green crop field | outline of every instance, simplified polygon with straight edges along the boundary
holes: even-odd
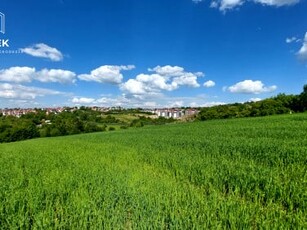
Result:
[[[0,145],[0,229],[307,229],[307,114],[299,114],[256,118],[221,120],[147,127],[109,132],[32,140]]]

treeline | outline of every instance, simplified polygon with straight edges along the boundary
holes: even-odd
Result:
[[[19,118],[12,116],[0,116],[0,142],[11,142],[40,137],[47,137],[68,135],[101,131],[104,131],[106,126],[97,124],[97,123],[90,120],[83,120],[78,116],[73,113],[65,112],[58,114],[47,115],[44,113],[38,110],[37,113],[31,113],[24,115]]]
[[[52,113],[47,115],[45,110],[36,109],[35,112],[23,115],[19,118],[12,116],[4,116],[0,113],[0,143],[5,142],[11,142],[41,137],[51,137],[86,133],[108,131],[113,131],[117,127],[124,129],[131,127],[142,127],[145,125],[159,125],[175,121],[172,119],[161,118],[155,119],[147,117],[148,113],[143,113],[139,110],[121,110],[104,113],[90,109],[91,108],[81,107],[80,109],[70,110],[56,114]],[[125,121],[115,118],[115,114],[128,115],[132,115],[133,119]],[[142,114],[140,115],[135,115],[134,113]]]
[[[26,119],[21,119],[11,116],[5,117],[0,114],[0,143],[3,142],[11,142],[35,138],[40,136],[40,134],[35,123],[30,120]]]
[[[237,103],[233,104],[221,105],[212,107],[202,108],[197,118],[200,120],[223,119],[230,118],[235,118],[252,117],[272,115],[279,114],[284,114],[296,112],[302,112],[307,111],[307,85],[305,85],[301,94],[297,95],[292,95],[280,94],[274,97],[263,100],[256,102]]]
[[[130,124],[130,127],[143,127],[145,125],[163,125],[169,123],[175,122],[176,120],[172,118],[158,117],[157,119],[153,119],[149,117],[144,116],[140,116],[138,119],[134,119]]]

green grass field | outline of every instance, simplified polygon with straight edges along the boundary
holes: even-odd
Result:
[[[302,114],[256,118],[224,120],[156,126],[91,134],[32,140],[0,145],[0,229],[229,229],[307,229],[307,114]]]

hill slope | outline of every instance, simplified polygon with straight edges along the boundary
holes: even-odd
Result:
[[[307,114],[228,120],[223,120],[150,127],[120,131],[31,140],[27,141],[0,145],[0,228],[5,229],[29,228],[110,229],[139,229],[150,228],[156,229],[229,228],[239,229],[246,228],[307,228],[307,138]]]

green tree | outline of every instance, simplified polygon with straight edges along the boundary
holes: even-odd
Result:
[[[307,109],[307,83],[305,86],[304,84],[303,91],[302,93],[301,93],[299,97],[301,108],[302,111],[306,111]]]

